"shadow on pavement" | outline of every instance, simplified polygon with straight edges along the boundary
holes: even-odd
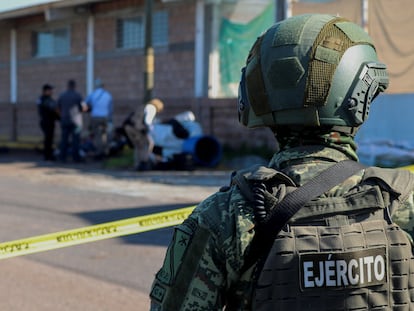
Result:
[[[88,159],[86,162],[76,163],[69,161],[67,163],[43,161],[41,153],[34,150],[0,150],[0,163],[28,163],[29,167],[38,168],[48,168],[60,174],[71,173],[75,172],[81,174],[90,174],[108,176],[121,180],[126,180],[131,179],[163,184],[203,186],[211,186],[220,187],[229,183],[230,179],[230,171],[224,170],[217,170],[213,168],[202,168],[189,171],[155,170],[142,172],[126,169],[107,169],[102,161],[95,161]]]
[[[147,215],[196,205],[197,203],[189,204],[184,205],[180,204],[166,205],[159,205],[148,207],[142,207],[110,210],[79,213],[76,215],[83,219],[87,220],[91,225],[95,225],[130,218]],[[166,227],[166,228],[155,230],[134,234],[118,237],[120,239],[125,243],[132,244],[155,245],[160,246],[167,246],[171,238],[173,227]]]

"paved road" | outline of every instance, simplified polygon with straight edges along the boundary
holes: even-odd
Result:
[[[209,172],[205,171],[183,172],[154,172],[141,174],[133,172],[107,171],[85,164],[63,167],[32,160],[4,157],[0,156],[0,241],[6,241],[147,214],[175,208],[193,205],[206,197],[228,181],[229,172]],[[73,310],[147,310],[149,303],[147,296],[155,272],[160,266],[172,229],[168,228],[160,230],[29,255],[0,261],[0,310],[60,311]]]

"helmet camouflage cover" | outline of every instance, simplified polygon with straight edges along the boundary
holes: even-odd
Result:
[[[388,76],[385,65],[379,62],[372,40],[361,27],[341,17],[321,14],[305,14],[289,18],[273,25],[257,39],[250,51],[242,75],[239,87],[239,99],[238,103],[239,121],[244,125],[251,128],[265,126],[273,127],[284,126],[295,126],[318,127],[325,126],[343,128],[359,127],[367,118],[371,101],[388,86]]]

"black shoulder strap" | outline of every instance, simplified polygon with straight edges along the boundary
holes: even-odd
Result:
[[[269,251],[277,235],[285,226],[291,217],[295,214],[308,202],[324,193],[353,175],[359,171],[365,168],[365,166],[355,161],[347,160],[336,163],[302,186],[291,192],[286,195],[281,202],[277,204],[264,220],[256,225],[255,231],[255,235],[245,258],[245,262],[241,272],[243,272],[252,266],[258,259]]]

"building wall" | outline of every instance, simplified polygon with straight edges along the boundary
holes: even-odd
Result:
[[[9,78],[10,74],[10,30],[5,27],[0,27],[0,102],[5,102],[9,100],[10,96],[10,82]]]

